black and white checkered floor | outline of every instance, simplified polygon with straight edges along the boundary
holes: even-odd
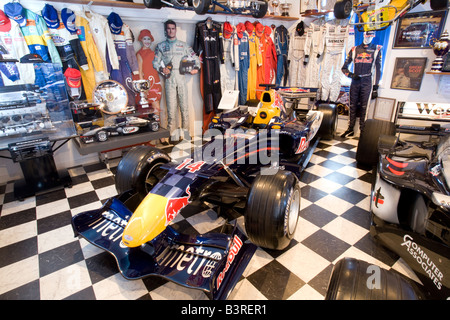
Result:
[[[29,198],[21,202],[13,201],[13,181],[0,185],[0,300],[13,299],[51,300],[70,299],[101,300],[132,299],[189,299],[198,300],[207,299],[204,293],[179,286],[167,281],[152,277],[133,281],[125,280],[119,272],[113,257],[82,239],[75,238],[70,224],[72,216],[83,211],[98,208],[104,200],[116,194],[113,173],[107,170],[103,163],[69,168],[73,181],[73,187]],[[310,300],[324,299],[333,265],[341,258],[347,256],[362,259],[388,269],[392,268],[414,278],[403,261],[377,244],[368,233],[370,221],[369,208],[369,197],[372,177],[370,171],[358,169],[354,160],[357,142],[356,138],[321,141],[302,176],[302,190],[301,215],[295,238],[285,251],[272,251],[259,248],[228,299],[275,300],[299,299]],[[191,216],[177,217],[176,222],[198,233],[205,233],[220,226],[225,220],[209,210]]]

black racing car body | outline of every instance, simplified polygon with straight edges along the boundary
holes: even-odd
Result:
[[[268,1],[264,0],[243,0],[239,1],[219,0],[165,0],[167,1],[159,0],[143,0],[147,8],[159,9],[163,7],[164,5],[170,7],[181,10],[194,10],[196,14],[217,13],[228,14],[251,15],[256,18],[260,18],[264,17],[268,9]]]
[[[258,246],[279,250],[288,246],[296,230],[300,207],[300,187],[299,178],[319,140],[319,132],[329,132],[329,127],[335,128],[337,119],[335,106],[323,106],[317,110],[294,113],[289,116],[281,111],[280,106],[274,103],[274,91],[264,92],[257,113],[249,113],[246,107],[227,112],[212,120],[208,137],[209,141],[194,149],[190,156],[176,161],[159,149],[146,146],[135,147],[128,152],[119,163],[115,179],[119,196],[111,199],[100,209],[81,213],[73,217],[72,224],[75,234],[85,238],[91,243],[111,253],[116,259],[121,273],[129,280],[149,276],[159,276],[187,287],[202,290],[212,299],[225,299],[230,293]],[[222,232],[199,235],[178,233],[172,226],[179,214],[205,205],[226,216],[244,215],[246,234],[237,227],[226,224]]]
[[[396,136],[381,136],[378,143],[379,161],[377,165],[376,176],[371,195],[372,222],[370,228],[370,234],[384,246],[401,257],[414,272],[421,283],[412,282],[407,278],[391,272],[384,275],[388,280],[381,280],[383,285],[375,289],[369,289],[362,283],[372,275],[369,271],[369,263],[357,271],[363,262],[350,259],[343,259],[336,265],[331,278],[326,299],[448,299],[450,295],[450,129],[442,128],[437,124],[430,127],[408,126],[397,126],[398,132],[418,134],[431,137],[426,141],[411,141],[401,140]],[[361,277],[358,285],[346,287],[351,280],[358,272]]]

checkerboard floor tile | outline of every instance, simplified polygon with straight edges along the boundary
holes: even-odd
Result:
[[[73,183],[73,187],[25,199],[22,203],[14,200],[12,181],[0,186],[0,299],[51,299],[87,299],[91,300],[140,299],[166,300],[171,299],[185,299],[202,300],[207,298],[204,293],[176,285],[168,281],[153,277],[131,281],[125,280],[120,274],[114,258],[85,240],[74,237],[70,224],[72,216],[80,212],[98,208],[107,198],[116,195],[113,173],[117,163],[108,171],[103,163],[69,168]],[[323,300],[334,263],[346,256],[362,259],[388,269],[392,268],[412,277],[411,272],[399,257],[378,245],[369,234],[370,216],[369,211],[369,198],[372,175],[370,171],[358,168],[354,159],[357,143],[355,138],[320,142],[301,178],[302,193],[300,218],[295,236],[288,248],[282,251],[258,249],[228,299],[273,300]],[[175,221],[179,228],[195,233],[203,233],[216,229],[224,223],[224,219],[211,210],[193,214],[184,210]],[[243,217],[238,217],[238,224],[243,226]]]

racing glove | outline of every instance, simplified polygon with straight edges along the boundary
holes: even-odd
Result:
[[[309,55],[305,55],[305,57],[303,63],[305,66],[308,64],[309,60]]]
[[[376,99],[378,96],[378,85],[374,85],[373,88],[372,92],[371,99]]]

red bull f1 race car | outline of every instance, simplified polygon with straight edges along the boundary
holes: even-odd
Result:
[[[128,279],[136,279],[149,276],[158,276],[184,286],[201,290],[211,299],[226,299],[253,255],[257,246],[281,251],[288,246],[296,230],[300,207],[300,189],[299,178],[321,136],[329,137],[335,133],[337,118],[335,105],[320,105],[308,110],[301,110],[296,107],[286,109],[275,89],[263,92],[260,103],[257,107],[244,106],[228,111],[213,119],[210,128],[209,141],[195,149],[189,157],[173,162],[168,154],[156,148],[143,146],[133,148],[123,157],[118,166],[115,181],[119,196],[111,198],[99,209],[81,213],[73,217],[72,224],[75,234],[84,238],[113,255],[123,276]],[[235,223],[226,223],[219,232],[197,235],[180,233],[173,222],[177,215],[192,207],[206,204],[216,209],[219,214],[243,214],[245,221],[245,232]],[[292,98],[296,91],[285,91]],[[305,95],[304,89],[298,95]]]

